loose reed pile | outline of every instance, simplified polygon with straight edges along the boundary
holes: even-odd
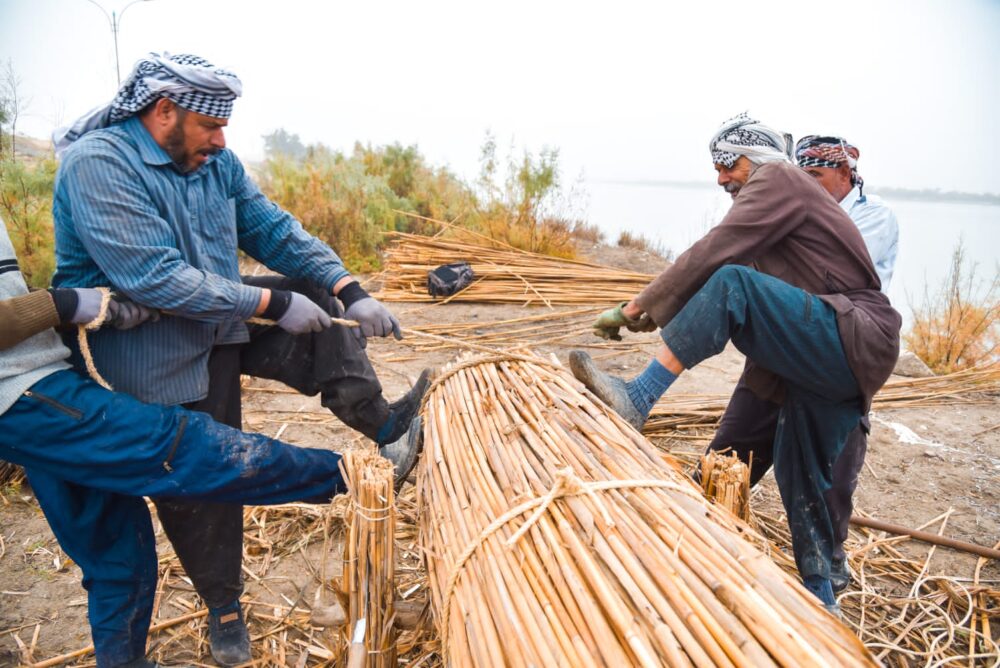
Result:
[[[743,463],[735,453],[724,454],[714,451],[710,451],[701,457],[701,482],[705,496],[729,511],[734,515],[745,521],[750,521],[750,469],[747,464]]]
[[[346,532],[343,553],[343,569],[340,581],[342,597],[347,600],[348,623],[343,630],[347,646],[351,644],[351,637],[358,623],[363,621],[365,630],[363,651],[367,651],[367,659],[360,664],[369,668],[390,668],[396,666],[396,632],[394,624],[395,580],[395,555],[394,540],[396,525],[393,464],[372,450],[353,450],[345,453],[341,463],[342,472],[348,486],[350,499],[345,516]]]
[[[434,302],[427,292],[427,272],[443,264],[465,261],[472,266],[476,278],[470,286],[445,300],[454,301],[492,303],[515,303],[527,305],[588,304],[604,304],[631,298],[650,282],[654,276],[580,261],[561,259],[507,247],[502,247],[395,232],[395,239],[385,252],[385,269],[381,276],[383,286],[379,298],[388,301],[411,302]]]
[[[872,658],[846,627],[822,610],[815,599],[740,534],[753,532],[747,525],[705,501],[697,487],[644,438],[590,397],[559,364],[528,356],[495,356],[462,361],[445,371],[429,394],[425,409],[425,450],[418,476],[421,535],[444,663],[453,666],[561,665],[582,666],[737,666],[871,666]]]
[[[934,377],[889,381],[874,398],[873,411],[903,408],[928,408],[962,403],[971,404],[991,401],[1000,391],[1000,363],[984,368],[967,370]],[[642,431],[646,436],[667,436],[682,440],[706,440],[716,428],[729,400],[729,395],[672,395],[668,392],[653,409]]]

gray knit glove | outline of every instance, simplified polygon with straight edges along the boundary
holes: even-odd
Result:
[[[299,293],[291,292],[291,298],[286,311],[277,321],[277,325],[291,334],[301,334],[319,332],[333,325],[330,315],[309,298]]]
[[[384,337],[391,333],[397,340],[402,340],[402,335],[399,322],[383,304],[371,297],[366,297],[351,304],[345,313],[345,319],[356,320],[360,326],[352,329],[362,345],[366,345],[366,339],[373,336]]]
[[[68,321],[75,324],[87,324],[93,321],[99,314],[103,296],[100,290],[92,288],[72,288],[77,298],[76,308]]]
[[[119,330],[128,330],[148,321],[159,321],[159,311],[145,307],[135,302],[119,298],[113,297],[109,302],[105,323]]]

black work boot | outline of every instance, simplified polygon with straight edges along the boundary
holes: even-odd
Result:
[[[418,412],[424,395],[429,387],[432,376],[432,369],[424,369],[413,387],[402,397],[389,405],[389,416],[380,429],[375,440],[379,448],[395,442],[407,434],[411,422]]]
[[[570,368],[575,378],[582,382],[591,392],[628,422],[635,429],[640,432],[646,420],[636,407],[629,396],[625,380],[621,378],[605,373],[599,370],[590,355],[583,351],[573,350],[569,356]]]
[[[832,588],[834,593],[839,593],[847,588],[851,581],[852,577],[845,559],[835,559],[831,563],[830,579]]]
[[[240,604],[238,600],[232,604],[219,608],[211,609],[208,616],[209,622],[209,636],[211,653],[216,662],[225,667],[235,666],[252,660],[249,635]]]
[[[394,464],[395,470],[394,478],[397,491],[403,485],[418,460],[423,446],[421,417],[417,414],[410,422],[409,428],[405,434],[397,440],[380,448],[380,454]]]

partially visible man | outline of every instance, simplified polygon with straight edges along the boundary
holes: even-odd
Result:
[[[594,332],[605,338],[617,336],[621,327],[649,331],[660,325],[662,345],[643,373],[628,382],[600,371],[586,353],[574,350],[569,359],[575,376],[639,430],[655,403],[683,371],[722,351],[730,340],[747,358],[745,369],[724,416],[737,434],[758,429],[755,412],[740,410],[741,400],[748,396],[780,405],[778,423],[767,448],[788,519],[796,563],[805,585],[833,612],[837,611],[831,580],[835,534],[825,495],[831,484],[832,471],[848,437],[866,414],[873,396],[890,374],[898,353],[901,318],[884,295],[860,233],[842,209],[809,176],[791,164],[786,140],[783,135],[742,114],[724,124],[709,144],[719,183],[733,196],[734,204],[723,220],[683,254],[634,299],[599,316]]]
[[[157,580],[155,537],[144,495],[162,500],[187,498],[224,503],[276,504],[291,501],[324,502],[345,488],[339,470],[340,454],[325,450],[298,448],[258,434],[247,434],[217,423],[203,413],[142,403],[126,395],[109,391],[70,369],[65,360],[71,355],[52,328],[63,324],[87,324],[100,319],[106,298],[95,288],[65,288],[28,292],[5,227],[0,227],[0,458],[23,466],[42,510],[63,549],[81,569],[88,596],[88,612],[98,668],[149,668],[156,665],[144,657]],[[102,326],[125,330],[143,326],[155,314],[133,303],[111,299]],[[417,441],[410,438],[408,450],[388,452],[402,477],[417,459]]]
[[[899,229],[895,214],[879,197],[863,194],[864,181],[858,172],[857,163],[860,151],[841,137],[809,135],[796,142],[795,157],[798,165],[817,180],[848,214],[861,233],[880,278],[883,292],[888,292],[898,251]]]
[[[96,365],[115,388],[143,400],[207,412],[224,425],[241,426],[240,374],[276,379],[308,395],[321,394],[322,404],[348,425],[382,445],[404,439],[427,385],[426,371],[408,395],[389,405],[363,348],[366,336],[401,336],[397,319],[356,282],[330,247],[304,231],[298,220],[266,199],[225,144],[224,129],[243,84],[236,75],[193,55],[152,55],[139,61],[111,104],[92,112],[56,137],[57,152],[62,154],[54,195],[57,266],[54,284],[60,287],[109,286],[133,300],[166,314],[159,321],[127,332],[101,329],[91,340]],[[242,507],[238,505],[157,501],[158,516],[195,588],[209,608],[210,647],[217,662],[231,666],[250,660],[249,639],[241,608]],[[256,278],[239,276],[238,249],[283,276]],[[360,328],[331,327],[331,315],[359,321]],[[254,316],[275,322],[274,326],[245,323]]]
[[[862,194],[863,180],[857,170],[858,149],[839,137],[810,135],[799,140],[795,149],[795,156],[799,166],[819,183],[841,206],[861,233],[880,279],[882,292],[887,293],[893,272],[898,246],[898,226],[894,214],[879,198]],[[751,484],[755,485],[773,464],[773,444],[778,425],[781,405],[758,397],[741,382],[737,387],[710,445],[710,450],[735,452],[744,462],[752,461]],[[834,532],[834,539],[830,580],[835,594],[847,587],[851,580],[844,544],[848,537],[854,495],[867,451],[867,435],[870,425],[867,415],[849,435],[845,445],[833,468],[831,486],[825,497]]]

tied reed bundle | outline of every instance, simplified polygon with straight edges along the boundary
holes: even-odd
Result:
[[[394,232],[395,241],[386,250],[382,292],[378,296],[385,301],[428,302],[434,301],[426,291],[427,273],[440,265],[460,261],[470,262],[476,277],[471,285],[444,301],[453,301],[554,306],[558,304],[599,305],[632,298],[653,279],[654,275],[627,271],[586,262],[562,259],[512,248],[487,245],[485,240],[475,243]]]
[[[743,521],[750,521],[750,468],[737,457],[736,453],[724,454],[714,451],[710,451],[701,457],[701,482],[705,496],[711,499]]]
[[[525,355],[464,359],[440,374],[425,404],[425,450],[417,477],[422,544],[444,663],[453,666],[804,666],[873,666],[872,658],[854,635],[820,607],[817,600],[740,534],[753,534],[751,527],[709,503],[676,464],[595,399],[556,362]]]
[[[360,620],[364,619],[364,648],[367,652],[367,659],[360,664],[370,668],[390,668],[396,666],[396,631],[394,626],[395,576],[394,538],[396,526],[393,464],[373,451],[354,450],[345,452],[341,465],[349,490],[350,502],[345,513],[344,565],[341,580],[341,594],[348,602],[348,623],[343,629],[347,646],[351,644],[351,636]]]

